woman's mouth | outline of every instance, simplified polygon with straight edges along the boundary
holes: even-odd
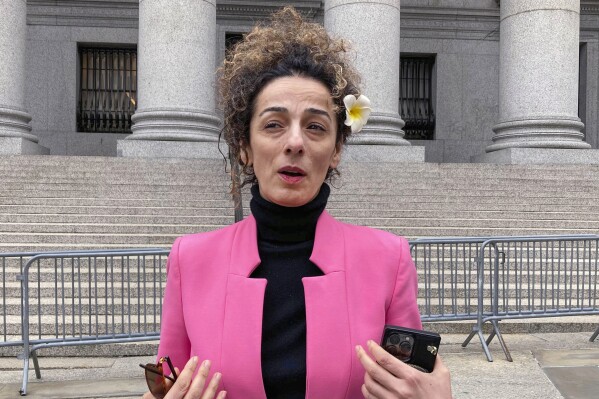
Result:
[[[278,173],[282,180],[290,184],[295,184],[301,182],[305,178],[306,174],[301,168],[295,167],[284,167],[280,169],[279,168]]]

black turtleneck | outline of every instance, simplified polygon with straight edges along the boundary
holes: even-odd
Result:
[[[250,204],[251,211],[257,223],[258,235],[258,247],[261,263],[249,277],[267,279],[267,283],[264,301],[261,356],[262,372],[266,395],[269,399],[280,398],[305,398],[306,388],[306,320],[305,299],[302,278],[323,275],[322,271],[309,260],[313,247],[317,220],[324,209],[330,192],[328,185],[323,184],[317,196],[309,203],[299,207],[285,207],[269,202],[262,198],[257,185],[251,188],[252,198]]]

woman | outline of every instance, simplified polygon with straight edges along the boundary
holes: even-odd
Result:
[[[242,168],[246,183],[252,183],[251,216],[240,222],[216,231],[177,238],[169,255],[168,278],[164,301],[159,356],[168,356],[182,372],[166,398],[214,398],[219,385],[218,398],[271,398],[451,397],[448,372],[439,359],[432,374],[421,373],[389,355],[373,341],[380,339],[385,323],[420,329],[421,324],[416,301],[416,273],[406,240],[386,232],[337,222],[324,210],[330,190],[325,181],[336,173],[344,142],[365,123],[359,115],[369,112],[367,99],[359,96],[356,73],[346,60],[346,43],[331,39],[320,25],[305,22],[293,8],[286,8],[274,15],[270,25],[256,27],[226,58],[220,81],[224,109],[226,141]],[[194,379],[198,358],[212,361],[202,363]],[[205,391],[204,384],[213,375]]]

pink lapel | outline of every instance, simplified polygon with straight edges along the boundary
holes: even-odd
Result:
[[[347,393],[354,353],[349,330],[349,320],[345,279],[344,238],[342,226],[325,211],[318,220],[313,251],[310,260],[320,268],[326,275],[302,279],[305,292],[307,327],[307,387],[306,398],[344,398]],[[223,338],[222,361],[223,368],[230,377],[223,375],[224,388],[240,393],[239,398],[265,398],[261,369],[261,338],[264,294],[267,281],[263,279],[250,279],[250,275],[260,262],[257,246],[256,220],[250,215],[239,227],[233,240],[229,277],[227,285]]]
[[[342,226],[325,211],[318,220],[313,251],[310,260],[322,270],[325,276],[303,278],[306,304],[307,332],[307,387],[306,398],[344,398],[347,394],[354,353],[350,333],[346,286],[344,237]]]
[[[255,219],[250,215],[246,220],[240,223],[232,243],[231,259],[227,284],[221,356],[222,362],[224,388],[237,394],[231,399],[246,398],[266,398],[265,392],[262,380],[261,359],[261,342],[263,307],[266,280],[249,278],[249,276],[260,262],[257,246],[257,236]]]

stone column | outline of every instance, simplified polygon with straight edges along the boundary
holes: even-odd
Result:
[[[208,158],[220,157],[217,146],[220,121],[215,114],[215,90],[214,85],[215,71],[216,9],[216,0],[139,0],[138,85],[138,108],[133,117],[132,135],[118,142],[118,156]]]
[[[486,148],[487,153],[508,149],[529,148],[562,149],[583,149],[590,148],[582,133],[583,124],[578,117],[579,28],[580,24],[580,0],[502,0],[500,15],[500,67],[499,122],[494,128],[493,144]]]
[[[327,31],[336,37],[348,39],[356,53],[355,65],[361,75],[363,92],[372,102],[372,113],[368,123],[362,132],[354,137],[351,144],[367,144],[397,146],[410,146],[409,142],[405,140],[402,128],[405,124],[399,114],[400,33],[400,0],[326,0],[324,6],[324,24]]]
[[[27,26],[26,21],[26,0],[0,0],[0,6],[3,21],[0,25],[0,154],[48,154],[50,150],[37,144],[39,139],[31,133],[32,128],[29,124],[31,117],[25,109],[25,74]]]

